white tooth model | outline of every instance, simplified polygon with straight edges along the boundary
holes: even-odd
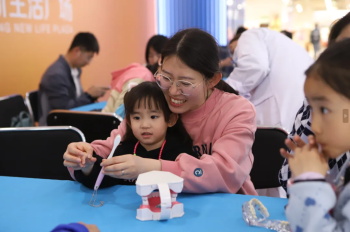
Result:
[[[151,171],[146,173],[140,174],[136,182],[136,193],[142,197],[142,204],[137,210],[137,214],[136,218],[142,221],[151,220],[165,220],[177,217],[182,217],[184,214],[183,204],[176,201],[177,194],[181,192],[183,188],[183,178],[169,172],[161,171]]]

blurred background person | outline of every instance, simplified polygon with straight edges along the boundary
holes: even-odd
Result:
[[[231,72],[233,71],[234,67],[232,56],[233,56],[234,50],[236,48],[238,40],[240,36],[243,32],[247,30],[245,27],[241,26],[237,28],[235,35],[229,42],[227,47],[225,47],[219,46],[219,50],[220,60],[221,58],[219,65],[221,73],[222,71],[223,78],[224,78],[228,77]]]
[[[234,50],[233,60],[237,64],[233,71],[229,76],[226,81],[243,96],[250,100],[254,105],[256,109],[258,126],[274,126],[283,128],[289,132],[293,125],[295,114],[304,98],[303,87],[305,76],[304,72],[313,61],[305,49],[281,33],[265,28],[249,29],[242,33]]]
[[[169,39],[165,36],[161,35],[153,35],[148,41],[146,47],[145,55],[146,63],[146,67],[153,73],[155,73],[157,71],[158,67],[158,60],[159,60],[161,56],[161,52],[164,46]]]
[[[293,33],[289,31],[285,30],[282,30],[281,33],[285,35],[291,39],[293,39]]]
[[[307,51],[282,33],[265,28],[249,29],[242,33],[234,50],[233,59],[236,65],[233,71],[225,81],[238,91],[240,95],[244,96],[254,104],[256,111],[257,126],[280,127],[290,133],[295,117],[295,114],[304,98],[303,87],[305,79],[305,71],[314,61]],[[257,189],[259,195],[278,197],[286,197],[285,189],[281,188]]]
[[[235,35],[240,34],[247,30],[247,28],[243,26],[239,26],[236,31]]]
[[[88,32],[79,32],[74,38],[68,51],[65,55],[60,55],[58,59],[52,64],[48,68],[43,75],[39,87],[39,105],[39,125],[46,125],[46,119],[49,112],[54,109],[68,109],[95,102],[98,98],[103,96],[110,87],[96,86],[92,86],[84,92],[81,84],[80,77],[82,72],[81,68],[89,64],[93,58],[99,51],[99,45],[95,36]]]
[[[111,91],[105,107],[103,108],[102,112],[110,112],[115,113],[120,116],[124,118],[125,114],[124,106],[123,102],[125,94],[133,87],[144,81],[155,81],[152,73],[149,69],[142,65],[138,63],[132,63],[126,67],[115,71],[111,73],[112,77],[111,86]]]
[[[154,81],[153,74],[157,71],[158,67],[158,62],[161,56],[161,52],[164,46],[169,39],[162,35],[153,35],[148,41],[146,47],[145,53],[146,67],[143,66],[137,63],[133,63],[123,68],[116,70],[112,72],[111,93],[107,101],[106,106],[102,110],[102,112],[110,112],[115,113],[122,117],[126,116],[125,115],[124,106],[123,101],[125,93],[129,91],[133,87],[144,81]]]
[[[315,28],[311,31],[310,36],[310,42],[312,43],[314,51],[314,58],[316,58],[318,53],[320,50],[320,42],[321,38],[320,31],[318,25],[319,24],[315,24]]]

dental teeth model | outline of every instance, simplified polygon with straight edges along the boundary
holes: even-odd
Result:
[[[140,174],[136,182],[136,190],[137,194],[141,196],[142,200],[142,204],[137,210],[137,214],[136,218],[142,221],[151,220],[165,220],[177,217],[180,217],[184,215],[184,209],[183,204],[176,201],[177,194],[181,192],[183,188],[183,178],[177,176],[169,172],[159,171],[151,171],[146,173]]]
[[[244,203],[242,206],[243,219],[245,220],[248,225],[267,228],[275,231],[282,232],[289,232],[291,231],[289,223],[286,221],[268,219],[269,215],[269,213],[267,209],[258,199],[254,198]]]

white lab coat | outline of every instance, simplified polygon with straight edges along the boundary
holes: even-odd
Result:
[[[304,48],[303,48],[286,36],[281,33],[264,28],[246,30],[241,36],[239,40],[233,56],[233,60],[237,65],[226,80],[232,87],[239,91],[240,95],[244,96],[250,100],[255,106],[257,114],[257,126],[276,126],[281,127],[290,132],[297,112],[301,106],[304,98],[303,87],[305,76],[304,72],[313,62],[313,60]]]

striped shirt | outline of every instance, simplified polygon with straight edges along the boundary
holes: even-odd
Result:
[[[291,133],[287,137],[292,140],[295,135],[299,135],[304,142],[306,142],[309,135],[313,135],[311,128],[311,108],[305,99],[302,106],[298,111],[293,126]],[[326,180],[333,180],[337,175],[345,162],[350,155],[349,150],[341,156],[339,156],[335,159],[330,159],[328,163],[330,168],[327,173]],[[279,173],[279,180],[283,188],[287,191],[287,181],[291,176],[291,172],[289,168],[288,161],[286,158],[283,163],[282,167]]]

